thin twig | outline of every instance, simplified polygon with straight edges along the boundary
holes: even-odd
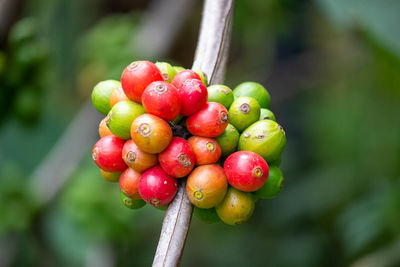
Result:
[[[199,37],[194,63],[192,68],[200,70],[206,73],[211,84],[222,83],[224,79],[230,39],[232,22],[234,0],[207,0],[204,5],[202,22]],[[154,267],[179,266],[189,228],[192,215],[193,208],[187,196],[186,189],[186,184],[184,180],[180,182],[177,195],[168,208],[163,223],[159,241],[153,263]]]

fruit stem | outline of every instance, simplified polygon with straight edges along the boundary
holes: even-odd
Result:
[[[201,26],[199,36],[195,57],[192,69],[197,69],[203,71],[209,78],[209,85],[223,83],[228,55],[229,45],[231,34],[234,0],[222,0],[218,1],[212,0],[206,0],[204,4]],[[193,207],[188,198],[186,191],[186,179],[180,178],[177,194],[175,198],[170,204],[166,212],[163,223],[160,237],[153,263],[153,266],[178,266],[180,263],[189,228],[193,210]]]

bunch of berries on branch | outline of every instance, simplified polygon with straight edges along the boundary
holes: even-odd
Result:
[[[283,184],[283,177],[279,167],[282,152],[286,143],[286,137],[282,127],[275,120],[275,116],[270,110],[270,95],[262,85],[254,82],[243,82],[233,90],[224,85],[208,85],[206,75],[200,71],[188,70],[163,62],[135,61],[125,68],[121,77],[121,82],[113,80],[102,81],[95,86],[92,93],[92,101],[95,108],[106,116],[100,123],[99,128],[100,140],[93,146],[92,157],[105,180],[119,183],[122,201],[128,208],[137,209],[147,204],[157,207],[166,207],[174,198],[178,188],[178,183],[186,179],[186,191],[191,202],[194,206],[194,216],[207,223],[222,221],[231,225],[240,224],[252,216],[256,200],[274,198],[280,191]]]

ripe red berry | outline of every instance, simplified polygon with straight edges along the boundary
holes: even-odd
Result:
[[[155,81],[162,81],[164,80],[161,73],[155,64],[151,62],[147,61],[135,61],[126,67],[123,72],[121,78],[121,83],[123,90],[125,94],[129,99],[139,103],[141,103],[142,94],[146,87],[151,83]]]
[[[178,88],[187,80],[190,79],[196,79],[201,81],[201,77],[195,72],[191,70],[185,70],[181,71],[177,74],[175,76],[171,82],[171,84]]]
[[[199,165],[203,165],[207,164],[216,163],[219,159],[221,155],[221,149],[217,141],[211,138],[202,137],[196,136],[191,136],[188,141],[196,157],[196,164]]]
[[[135,170],[140,173],[141,173],[157,164],[157,156],[153,154],[147,153],[139,149],[139,147],[135,144],[133,140],[129,140],[125,142],[125,143],[122,150],[122,157],[126,164],[131,168]]]
[[[162,152],[158,156],[158,158],[160,165],[167,174],[176,178],[183,177],[189,174],[192,170],[195,164],[195,155],[192,150],[189,142],[182,138],[178,137],[174,137],[168,147]]]
[[[143,173],[140,179],[139,184],[139,192],[142,198],[149,204],[157,207],[164,206],[170,203],[173,199],[177,191],[177,179],[173,178],[163,171],[163,170],[160,166],[156,166],[149,169]]]
[[[203,108],[194,114],[187,118],[186,123],[187,128],[190,133],[194,135],[206,137],[215,137],[223,133],[229,121],[229,117],[227,109],[223,105],[219,103],[213,102],[208,102]]]
[[[92,157],[98,167],[105,171],[112,172],[121,172],[127,167],[125,163],[122,158],[122,149],[125,141],[113,135],[109,135],[104,137],[97,141],[92,150]]]
[[[206,87],[201,80],[195,79],[186,79],[178,88],[182,104],[181,113],[184,116],[189,116],[195,113],[201,109],[207,102],[208,92]]]
[[[250,192],[255,191],[259,189],[264,185],[267,180],[269,172],[269,168],[267,162],[259,155],[253,152],[247,151],[239,151],[230,155],[226,160],[224,164],[224,170],[230,185],[242,191],[246,192]]]
[[[148,153],[155,154],[159,153],[165,149],[169,144],[172,139],[172,131],[170,127],[167,122],[160,118],[156,116],[149,114],[143,114],[134,120],[131,126],[131,135],[132,139],[141,150]]]
[[[172,120],[176,118],[179,114],[181,110],[181,101],[180,96],[177,89],[172,85],[166,82],[160,81],[156,81],[147,86],[142,95],[142,100],[143,106],[147,113],[155,115],[163,119],[168,120]]]
[[[119,183],[120,188],[123,193],[127,196],[133,199],[137,200],[142,199],[139,193],[139,187],[140,173],[128,167],[129,168],[125,169],[120,176]]]

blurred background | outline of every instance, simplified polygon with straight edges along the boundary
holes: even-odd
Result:
[[[240,82],[250,80],[262,83],[269,90],[272,100],[272,110],[287,133],[287,144],[281,166],[285,179],[283,190],[277,198],[257,202],[255,213],[247,223],[234,227],[221,224],[207,225],[193,218],[182,261],[182,266],[400,266],[400,142],[400,2],[396,0],[377,1],[371,0],[249,0],[236,3],[226,84],[233,88]],[[149,266],[152,261],[165,212],[147,206],[137,211],[126,209],[120,201],[118,185],[105,182],[91,159],[90,151],[98,136],[97,127],[101,117],[88,101],[93,86],[102,79],[119,79],[123,68],[134,60],[146,59],[164,61],[190,68],[193,59],[201,17],[202,1],[190,0],[0,0],[0,266]]]

